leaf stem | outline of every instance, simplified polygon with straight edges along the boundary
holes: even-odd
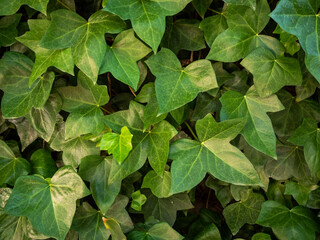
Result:
[[[103,110],[105,112],[109,114],[111,114],[113,113],[104,108],[100,106],[98,107]]]
[[[70,10],[72,10],[70,7],[59,0],[56,1],[66,8]]]
[[[210,8],[207,9],[211,11],[214,13],[221,15],[224,15],[222,13]]]
[[[189,124],[185,121],[184,124],[185,122],[185,126],[186,125],[193,136],[195,140],[199,141],[199,140],[194,132]]]
[[[136,95],[132,88],[129,86],[128,86],[130,90],[134,96],[135,98],[136,96]]]

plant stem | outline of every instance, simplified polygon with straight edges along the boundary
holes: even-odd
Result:
[[[185,121],[184,124],[185,122],[185,126],[186,125],[193,136],[195,140],[199,141],[199,140],[196,135],[193,131],[190,125]]]

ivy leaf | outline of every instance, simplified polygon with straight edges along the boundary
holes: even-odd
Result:
[[[105,33],[117,33],[125,28],[125,24],[119,17],[104,11],[99,11],[90,16],[88,22],[76,13],[70,10],[60,9],[51,13],[51,21],[48,28],[40,42],[40,46],[52,50],[63,49],[71,47],[74,62],[79,69],[83,72],[94,82],[96,82],[100,67],[102,63],[106,49],[106,44],[104,36]]]
[[[125,126],[121,128],[121,134],[113,133],[107,133],[103,135],[101,141],[100,146],[100,150],[107,150],[109,154],[112,154],[115,160],[120,164],[125,160],[129,153],[132,149],[132,145],[131,141],[133,136],[130,132],[128,128]]]
[[[15,185],[12,193],[4,209],[5,213],[16,216],[27,216],[35,228],[47,236],[54,237],[60,240],[64,239],[71,225],[76,206],[76,200],[84,197],[90,194],[82,180],[70,166],[66,166],[59,169],[51,179],[45,179],[38,175],[27,176],[23,176],[18,179]],[[42,200],[46,198],[46,202]]]
[[[65,135],[66,139],[74,138],[83,134],[91,133],[97,135],[102,131],[104,127],[103,118],[103,113],[100,107],[106,104],[109,100],[109,98],[107,86],[103,85],[94,84],[86,75],[79,71],[78,78],[78,86],[74,87],[70,86],[59,88],[57,89],[62,98],[63,102],[62,109],[66,111],[71,112],[66,121],[66,129]]]
[[[252,240],[272,240],[269,234],[263,233],[257,233],[253,235],[251,239]]]
[[[44,149],[38,149],[38,150],[34,152],[31,156],[30,160],[31,164],[31,170],[32,174],[38,174],[44,177],[45,178],[51,178],[57,170],[58,169],[55,162],[52,157],[50,152],[49,152]]]
[[[135,192],[131,194],[132,201],[131,204],[131,208],[137,211],[141,211],[142,205],[146,203],[147,197],[138,190],[138,191]]]
[[[171,227],[173,225],[176,219],[176,215],[178,210],[184,210],[193,208],[193,207],[187,194],[183,193],[179,194],[176,194],[168,198],[158,198],[151,194],[147,195],[147,202],[143,205],[142,210],[143,215],[144,213],[144,218],[146,219],[151,216],[152,216],[156,219],[163,222],[167,222]]]
[[[296,130],[293,134],[288,140],[290,142],[299,146],[303,146],[304,148],[304,155],[312,175],[315,175],[320,169],[320,144],[319,146],[320,138],[320,130],[317,125],[317,121],[316,123],[313,119],[304,119],[303,123]]]
[[[304,239],[308,240],[315,239],[315,231],[319,232],[319,226],[315,217],[312,212],[308,209],[302,206],[296,206],[290,210],[286,207],[279,203],[274,201],[267,201],[262,204],[262,208],[257,222],[259,224],[266,227],[271,227],[275,235],[281,240],[293,240]]]
[[[147,157],[152,168],[160,175],[163,173],[167,160],[169,148],[169,140],[176,134],[176,130],[169,123],[165,121],[155,124],[151,130],[147,131],[144,130],[144,124],[143,120],[144,110],[144,106],[133,101],[132,100],[128,110],[120,111],[110,115],[105,116],[105,123],[114,131],[120,133],[122,127],[126,125],[133,135],[132,142],[132,150],[120,166],[118,163],[112,164],[109,180],[112,182],[116,180],[121,180],[127,176],[141,168],[145,162]]]
[[[199,28],[200,21],[193,19],[180,19],[174,22],[173,22],[172,17],[167,24],[167,29],[161,44],[162,47],[168,48],[176,54],[181,50],[196,51],[200,50],[206,47],[204,41],[203,32]]]
[[[113,239],[125,240],[126,238],[126,237],[123,233],[118,222],[115,219],[111,218],[108,219],[103,217],[103,221],[105,226],[105,228],[109,230]]]
[[[168,240],[166,239],[175,240],[182,240],[184,236],[182,236],[172,228],[171,228],[169,224],[165,222],[161,222],[150,226],[150,224],[141,225],[143,224],[138,224],[137,228],[130,232],[127,237],[128,240],[138,240],[142,239],[147,240],[155,239],[160,240]]]
[[[163,175],[159,176],[155,171],[151,170],[145,175],[141,188],[148,188],[151,190],[152,194],[159,198],[167,198],[170,196],[171,180],[171,173],[167,171],[164,171]]]
[[[24,116],[30,111],[32,107],[36,108],[40,108],[44,106],[49,96],[54,78],[54,73],[52,72],[46,74],[42,77],[37,79],[29,89],[28,84],[33,62],[29,58],[22,54],[17,52],[6,52],[0,62],[0,82],[1,88],[5,93],[2,99],[1,104],[2,113],[4,118],[14,118]],[[18,71],[19,75],[16,74]]]
[[[225,2],[229,4],[231,4],[243,6],[247,6],[253,9],[254,11],[256,8],[256,4],[257,0],[222,0]]]
[[[135,99],[135,101],[137,101],[141,103],[149,103],[145,106],[143,118],[144,125],[144,129],[148,129],[152,124],[155,124],[162,121],[162,120],[166,118],[167,114],[167,113],[162,114],[158,116],[159,106],[159,105],[156,98],[155,85],[153,82],[151,82],[144,85],[139,93]]]
[[[16,42],[16,37],[18,36],[18,32],[17,27],[20,21],[22,14],[13,14],[15,15],[6,16],[0,19],[0,37],[1,35],[0,43],[0,47],[4,46],[5,47],[9,46]]]
[[[262,0],[257,3],[255,12],[249,7],[245,6],[229,5],[228,12],[227,21],[229,28],[220,34],[215,40],[212,45],[209,53],[207,59],[225,62],[235,62],[247,56],[250,52],[259,47],[269,48],[280,55],[284,52],[284,48],[278,40],[269,36],[259,34],[262,31],[269,21],[269,17],[270,9],[267,0]]]
[[[113,203],[120,191],[121,185],[121,181],[116,181],[112,183],[109,182],[108,179],[110,176],[110,171],[112,162],[112,158],[108,157],[104,158],[96,155],[91,155],[81,159],[81,162],[79,171],[79,175],[85,180],[90,182],[90,187],[94,200],[104,216]]]
[[[209,46],[213,46],[212,45],[217,36],[221,33],[225,31],[228,27],[226,18],[224,14],[220,14],[204,18],[198,27],[204,32],[204,36],[206,41]]]
[[[251,193],[246,200],[231,204],[224,208],[223,213],[223,214],[230,229],[233,235],[235,235],[245,223],[251,224],[255,224],[256,221],[259,215],[262,203],[265,201],[263,195],[256,193]]]
[[[309,198],[310,191],[314,190],[314,186],[309,186],[305,186],[301,184],[296,182],[291,181],[287,183],[286,184],[285,192],[284,194],[292,195],[294,199],[298,202],[299,205],[303,205],[304,207],[307,203]],[[315,186],[318,187],[316,184]]]
[[[48,67],[53,66],[64,72],[68,73],[73,75],[74,61],[73,63],[72,53],[70,48],[58,50],[47,49],[40,46],[40,42],[47,29],[49,25],[50,21],[43,19],[39,20],[35,20],[29,19],[28,23],[30,30],[23,35],[17,38],[16,39],[36,53],[36,58],[34,66],[33,66],[29,81],[29,86],[31,86],[34,81],[44,73],[45,73]]]
[[[245,95],[239,93],[234,91],[227,91],[220,99],[222,106],[220,114],[222,120],[227,119],[244,118],[246,119],[246,123],[241,133],[249,144],[250,145],[259,151],[264,153],[276,159],[277,158],[276,151],[276,137],[272,127],[271,121],[266,112],[275,112],[283,110],[284,108],[280,101],[278,100],[277,96],[273,95],[263,98],[258,95],[254,87],[251,87]]]
[[[245,119],[240,119],[228,120],[223,122],[217,123],[209,113],[206,117],[196,122],[196,130],[199,140],[197,141],[186,139],[181,139],[171,144],[169,158],[173,160],[171,167],[172,180],[171,189],[171,193],[183,192],[192,188],[202,181],[208,171],[217,178],[224,181],[239,185],[257,185],[261,184],[260,180],[255,170],[250,162],[241,151],[230,144],[229,142],[236,137],[245,125]]]
[[[134,30],[140,38],[150,46],[151,46],[154,52],[157,52],[160,43],[165,31],[165,17],[175,15],[186,7],[185,6],[192,0],[170,0],[166,1],[158,0],[153,1],[125,0],[109,0],[104,10],[111,12],[119,16],[124,20],[130,19]]]
[[[210,6],[213,1],[214,0],[192,0],[192,3],[194,7],[198,13],[203,19],[206,12]]]
[[[263,48],[258,48],[252,52],[245,58],[242,60],[241,65],[247,69],[253,74],[255,87],[259,95],[263,97],[266,97],[278,91],[283,87],[287,85],[302,85],[302,76],[300,66],[298,60],[294,58],[275,56],[270,50]]]
[[[274,179],[279,180],[283,180],[288,179],[291,177],[296,177],[297,179],[301,179],[305,180],[310,178],[310,171],[303,155],[302,149],[295,146],[288,146],[278,146],[277,151],[278,160],[276,161],[272,159],[267,162],[264,170],[266,174]]]
[[[47,5],[49,1],[50,0],[0,0],[0,5],[2,6],[0,10],[0,16],[5,15],[10,15],[16,13],[22,5],[27,5],[32,8],[36,10],[42,12],[40,13],[46,14],[47,9]]]
[[[214,71],[211,64],[208,60],[199,60],[192,63],[185,68],[182,68],[178,59],[174,53],[167,49],[163,48],[160,52],[149,58],[146,62],[152,73],[156,76],[155,87],[156,95],[159,106],[159,110],[158,115],[168,112],[178,108],[195,99],[198,93],[206,91],[218,87]]]
[[[41,108],[32,108],[29,112],[27,116],[28,119],[33,128],[37,131],[38,135],[46,141],[48,142],[51,138],[54,131],[58,113],[60,112],[62,105],[62,101],[59,95],[57,94],[53,94],[51,95],[50,95],[45,105]]]
[[[278,24],[277,26],[273,33],[278,34],[280,34],[280,41],[284,46],[286,48],[286,52],[293,56],[294,54],[300,50],[300,44],[296,41],[298,41],[297,37],[282,30]]]
[[[317,26],[319,23],[319,17],[318,13],[319,3],[314,0],[307,1],[289,0],[281,0],[275,9],[270,15],[279,25],[283,30],[298,37],[300,43],[307,55],[316,56],[320,54],[319,48],[320,48],[319,40],[319,36]]]
[[[102,65],[100,69],[100,73],[111,72],[114,77],[124,83],[130,86],[135,90],[137,90],[140,78],[140,71],[136,62],[141,59],[151,52],[151,49],[146,46],[138,39],[134,35],[133,29],[129,29],[120,33],[115,39],[111,47],[107,46],[106,51]]]
[[[30,163],[26,160],[22,158],[18,157],[15,156],[15,155],[9,147],[4,141],[0,140],[0,185],[7,183],[13,186],[19,176],[26,175],[30,172]]]

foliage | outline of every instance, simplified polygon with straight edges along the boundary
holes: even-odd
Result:
[[[0,0],[0,239],[9,240],[13,239],[104,240],[180,239],[211,240],[252,239],[307,240],[320,238],[319,210],[320,148],[320,91],[320,35],[318,30],[320,1],[315,0],[167,0]]]

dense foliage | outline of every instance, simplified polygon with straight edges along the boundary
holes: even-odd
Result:
[[[0,96],[1,100],[0,125],[0,240],[49,239],[140,240],[144,239],[171,240],[185,239],[208,240],[250,239],[255,240],[306,240],[319,239],[320,180],[320,90],[320,31],[320,0],[52,0],[0,0]]]

